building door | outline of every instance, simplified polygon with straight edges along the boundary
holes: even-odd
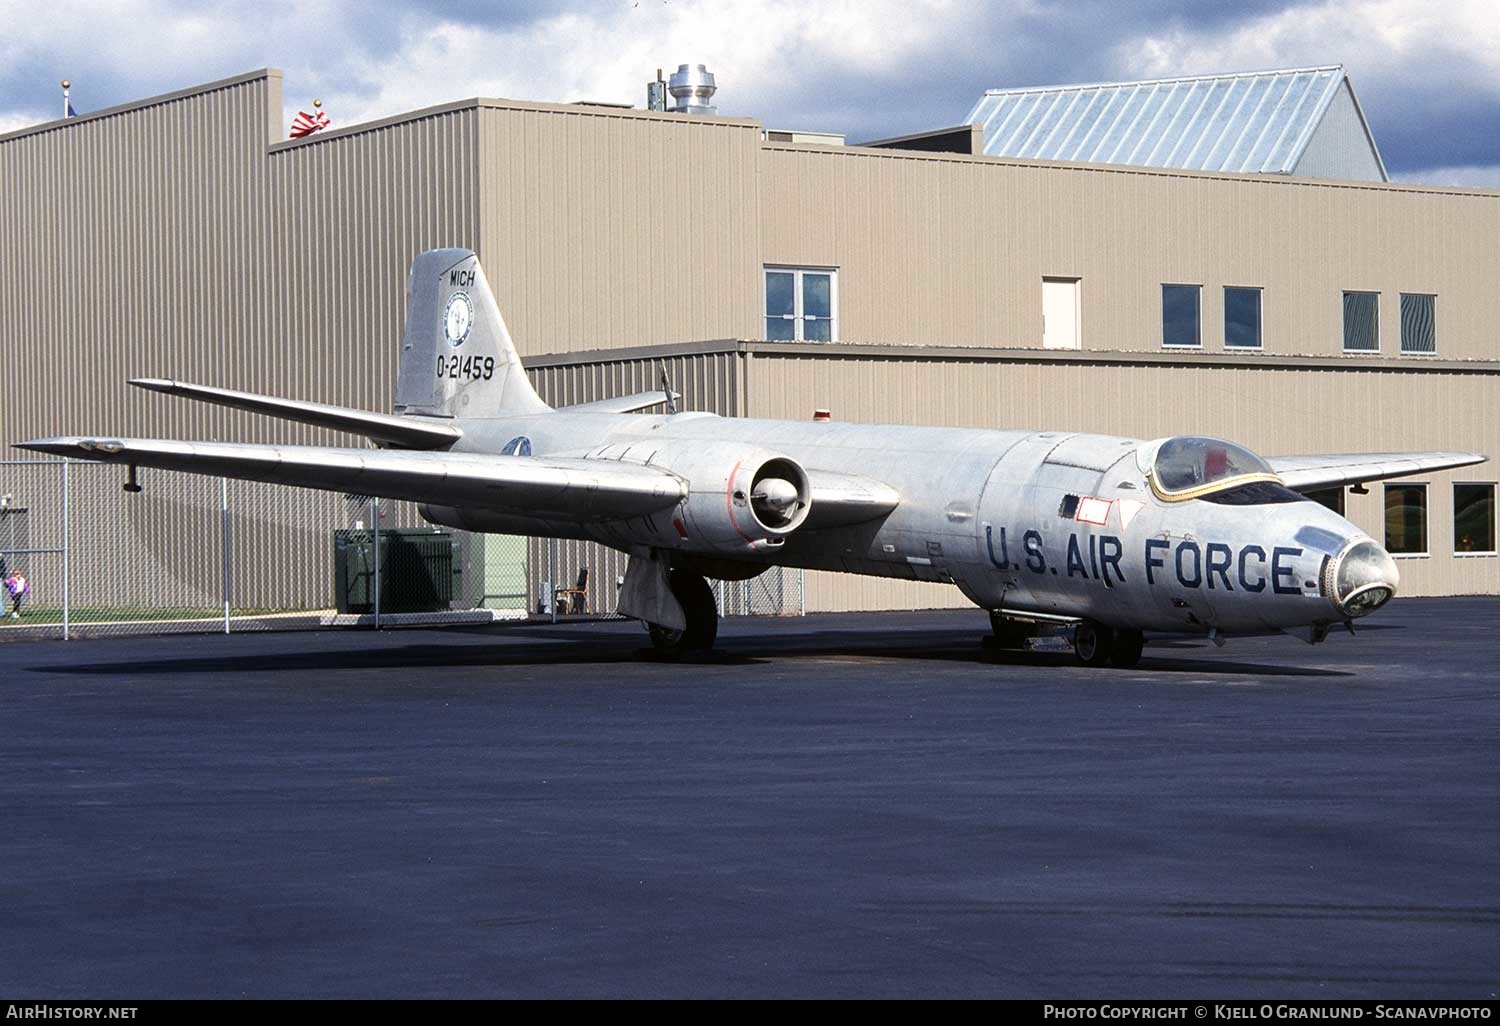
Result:
[[[1080,279],[1044,278],[1042,284],[1043,318],[1043,347],[1049,349],[1081,349]]]

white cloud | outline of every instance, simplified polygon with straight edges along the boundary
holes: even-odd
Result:
[[[1454,60],[1469,67],[1485,87],[1500,90],[1500,21],[1490,0],[1326,0],[1320,3],[1301,3],[1242,23],[1228,33],[1198,32],[1178,27],[1168,33],[1137,38],[1121,44],[1119,52],[1123,64],[1140,67],[1142,75],[1195,74],[1342,62],[1366,80],[1413,76],[1423,79],[1452,77]],[[1466,76],[1468,85],[1475,84],[1474,77]]]
[[[784,0],[694,0],[664,4],[656,0],[641,0],[639,7],[623,3],[550,17],[516,29],[489,29],[448,21],[412,26],[401,49],[370,69],[364,83],[330,84],[327,90],[344,112],[343,124],[462,97],[480,95],[566,102],[578,99],[641,104],[647,80],[661,67],[669,74],[680,63],[704,63],[717,74],[724,113],[761,114],[770,98],[806,88],[796,75],[816,67],[827,73],[866,75],[890,72],[940,46],[943,39],[962,36],[973,9],[951,0],[867,0],[858,4],[842,0],[817,4]],[[297,76],[288,70],[289,99]]]
[[[1394,180],[1407,183],[1480,188],[1500,190],[1500,165],[1462,165],[1456,166],[1437,167],[1408,171],[1392,176]]]
[[[14,112],[0,112],[0,135],[5,133],[32,126],[48,119],[43,115],[38,113]]]

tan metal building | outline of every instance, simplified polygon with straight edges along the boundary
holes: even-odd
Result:
[[[1189,432],[1225,435],[1266,453],[1467,448],[1500,455],[1497,420],[1500,192],[1046,162],[913,150],[768,141],[759,121],[605,107],[472,99],[285,142],[280,73],[266,70],[0,136],[0,443],[61,432],[333,442],[326,434],[134,393],[123,379],[150,374],[382,410],[392,401],[408,261],[426,247],[461,245],[477,250],[542,395],[557,405],[652,387],[661,359],[690,407],[741,416],[802,418],[825,406],[839,419],[1108,432],[1146,437]],[[1350,518],[1383,539],[1390,505],[1407,594],[1500,593],[1500,556],[1495,556],[1493,464],[1346,497]],[[955,604],[958,592],[940,586],[807,575],[809,610]],[[594,565],[595,608],[608,608],[619,561],[595,550],[568,550],[563,566]]]

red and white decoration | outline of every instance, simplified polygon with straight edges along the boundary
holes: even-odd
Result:
[[[289,135],[292,138],[300,138],[304,137],[329,126],[331,122],[326,112],[319,110],[312,114],[300,110],[292,122]]]

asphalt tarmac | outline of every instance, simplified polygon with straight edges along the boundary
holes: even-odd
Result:
[[[1400,600],[1360,630],[1312,648],[1289,637],[1149,646],[1138,670],[1082,669],[1060,652],[990,658],[978,643],[988,624],[982,612],[728,620],[714,658],[676,665],[646,660],[644,634],[636,623],[197,636],[0,644],[0,998],[654,996],[1495,998],[1500,982],[1500,599]]]

